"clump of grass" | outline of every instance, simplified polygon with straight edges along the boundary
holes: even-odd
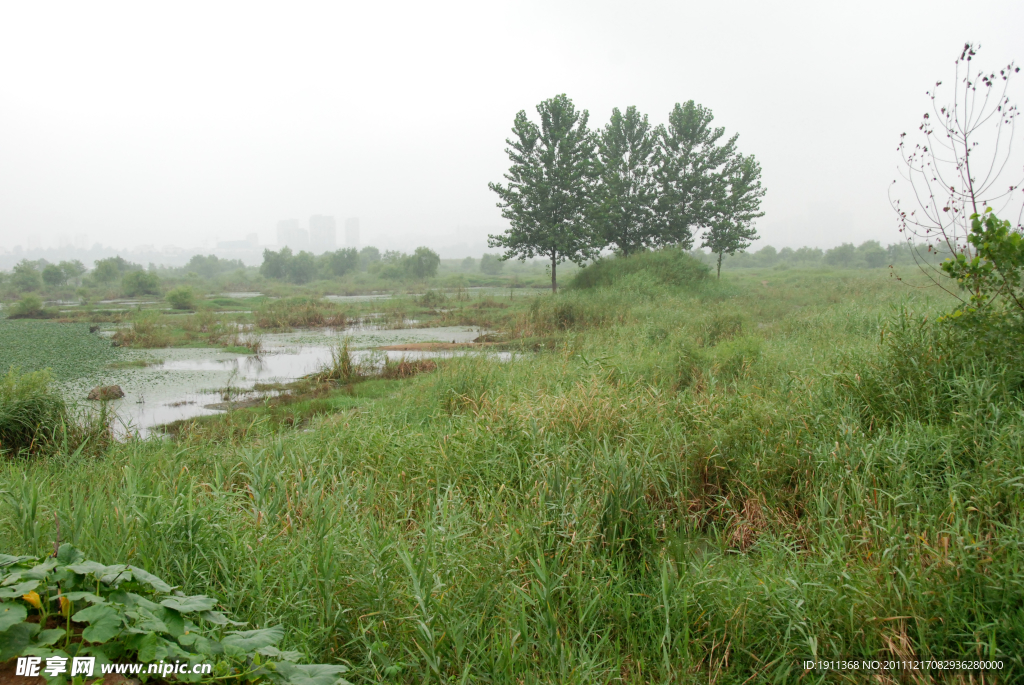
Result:
[[[91,442],[93,447],[99,449],[110,440],[109,416],[104,405],[98,414],[83,412],[78,416],[53,386],[52,378],[48,370],[26,373],[22,373],[12,368],[0,381],[0,455],[12,456],[57,450],[65,452],[73,451]]]
[[[341,343],[331,348],[331,359],[323,364],[319,370],[309,377],[317,383],[335,382],[340,383],[349,383],[361,376],[360,370],[353,360],[350,348],[350,339],[346,337]]]
[[[173,340],[170,332],[160,316],[154,312],[144,310],[135,314],[131,319],[127,327],[118,329],[113,336],[113,343],[118,346],[141,348],[158,348],[170,346]]]
[[[226,340],[226,347],[225,351],[259,356],[263,354],[265,350],[263,342],[263,336],[258,333],[249,333],[241,335],[236,333]]]
[[[300,297],[298,298],[288,298],[264,303],[253,314],[256,325],[262,329],[273,330],[308,327],[330,327],[343,328],[348,320],[346,313],[339,305],[326,301]]]
[[[431,359],[415,359],[409,360],[404,357],[396,360],[387,359],[377,375],[384,379],[398,379],[409,378],[420,373],[431,372],[437,369],[437,363]]]
[[[431,308],[437,308],[443,306],[449,299],[442,290],[428,289],[425,293],[417,298],[417,303],[424,307]]]
[[[62,397],[52,387],[52,380],[48,371],[42,371],[23,374],[12,368],[0,382],[0,453],[17,454],[23,451],[32,452],[52,440],[59,425],[66,422],[68,415],[67,407]]]
[[[162,363],[162,361],[157,359],[144,358],[113,362],[106,365],[106,368],[111,369],[121,369],[144,368],[151,366],[157,365]]]

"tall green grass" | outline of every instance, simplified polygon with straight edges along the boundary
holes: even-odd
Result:
[[[945,307],[874,277],[785,273],[785,279],[755,275],[713,291],[666,289],[654,297],[625,296],[608,287],[543,299],[521,319],[558,336],[558,346],[503,362],[478,356],[444,360],[437,370],[341,405],[295,431],[254,420],[247,432],[186,432],[178,441],[113,444],[100,459],[66,457],[4,464],[0,481],[12,484],[0,522],[0,549],[26,552],[52,539],[54,513],[66,539],[101,561],[135,562],[190,592],[204,592],[255,624],[283,623],[294,647],[312,659],[347,662],[354,682],[627,683],[821,682],[799,665],[806,658],[1001,658],[1001,683],[1020,678],[1024,648],[1024,405],[1010,365],[935,362],[943,331],[915,324]],[[567,303],[579,309],[572,325],[560,326],[555,312]]]
[[[0,380],[0,458],[12,458],[22,456],[37,456],[41,454],[73,455],[78,456],[87,444],[92,441],[92,451],[105,448],[110,439],[108,420],[105,406],[98,412],[79,411],[69,406],[54,385],[49,370],[24,373],[12,368]]]

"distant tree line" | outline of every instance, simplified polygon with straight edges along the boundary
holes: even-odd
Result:
[[[848,268],[882,268],[890,266],[915,264],[915,257],[910,246],[902,242],[883,247],[878,241],[870,240],[856,246],[851,243],[845,243],[827,250],[809,247],[795,249],[787,247],[779,250],[769,245],[754,252],[740,251],[729,257],[724,263],[730,268],[759,268],[780,266]],[[935,253],[933,258],[940,261],[949,255]]]
[[[645,249],[673,245],[689,251],[700,231],[703,245],[721,257],[747,247],[757,236],[752,221],[763,215],[759,205],[765,193],[758,161],[737,151],[737,135],[726,138],[724,128],[712,127],[712,111],[691,101],[673,108],[666,124],[654,126],[636,108],[614,109],[609,123],[602,130],[590,131],[588,111],[579,111],[565,94],[541,102],[537,107],[539,123],[530,120],[524,110],[516,115],[506,151],[511,162],[504,183],[489,184],[510,227],[502,234],[489,236],[490,246],[505,248],[501,259],[543,257],[550,261],[552,291],[557,291],[557,265],[567,260],[582,265],[609,247],[624,256]]]
[[[358,251],[354,248],[345,248],[315,256],[306,250],[294,253],[287,246],[278,251],[265,250],[259,271],[265,278],[303,284],[316,280],[338,278],[357,271],[365,271],[391,280],[420,280],[436,276],[440,260],[439,254],[426,247],[419,247],[411,254],[395,251],[387,251],[382,254],[376,247],[368,246]]]

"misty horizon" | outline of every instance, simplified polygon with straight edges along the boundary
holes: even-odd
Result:
[[[381,246],[485,244],[488,233],[506,226],[486,183],[500,180],[507,166],[505,146],[515,114],[561,92],[589,111],[591,128],[604,126],[613,107],[635,106],[661,124],[674,103],[692,99],[712,110],[719,125],[762,163],[767,192],[758,246],[827,248],[847,242],[899,240],[886,191],[896,172],[898,135],[914,129],[928,102],[923,92],[946,74],[965,39],[982,43],[981,64],[995,68],[1012,60],[1024,11],[1018,3],[994,2],[953,23],[942,5],[881,4],[853,7],[751,4],[736,8],[650,3],[623,17],[610,4],[510,5],[383,8],[316,4],[280,11],[243,5],[148,7],[127,4],[7,7],[0,31],[0,54],[8,66],[0,82],[0,248],[58,245],[80,236],[121,249],[172,244],[206,250],[256,233],[260,244],[273,245],[277,221],[314,215],[362,218],[362,243]]]

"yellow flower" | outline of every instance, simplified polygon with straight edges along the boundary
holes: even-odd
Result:
[[[72,607],[72,602],[65,597],[62,594],[59,598],[60,606],[60,611],[63,616],[68,616]]]
[[[35,591],[31,591],[28,593],[23,595],[22,599],[27,602],[33,606],[37,609],[41,609],[41,600],[39,594]]]

